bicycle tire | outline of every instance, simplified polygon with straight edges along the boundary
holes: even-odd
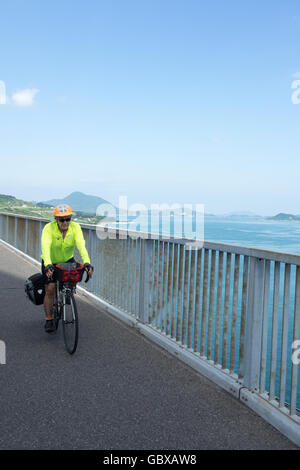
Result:
[[[78,320],[78,313],[75,298],[72,292],[70,295],[70,302],[68,305],[66,302],[66,296],[64,295],[62,311],[62,316],[63,334],[64,338],[65,346],[69,354],[74,354],[77,348],[78,340],[79,327]]]
[[[55,288],[54,298],[53,307],[53,318],[56,330],[58,329],[59,321],[61,317],[61,308],[59,312],[58,307],[59,309],[58,305],[57,292]]]

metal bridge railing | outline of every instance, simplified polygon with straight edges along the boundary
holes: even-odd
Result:
[[[292,347],[300,337],[300,256],[291,254],[210,242],[205,242],[202,248],[188,250],[188,240],[175,240],[143,235],[136,232],[109,230],[115,238],[98,239],[96,226],[82,225],[88,251],[95,269],[95,274],[86,289],[120,310],[129,314],[192,353],[201,361],[230,377],[243,388],[262,398],[271,408],[280,411],[284,419],[300,424],[300,382],[298,378],[298,365]],[[2,213],[0,217],[0,238],[35,259],[40,261],[40,238],[42,229],[48,221],[34,218]]]

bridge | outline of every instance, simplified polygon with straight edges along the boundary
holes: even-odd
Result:
[[[296,449],[300,442],[298,365],[291,360],[291,344],[299,335],[299,256],[218,244],[206,243],[202,249],[188,250],[186,241],[179,241],[148,238],[116,230],[114,238],[100,239],[95,226],[82,226],[95,271],[94,281],[77,290],[80,316],[80,334],[78,350],[70,357],[63,347],[62,334],[48,335],[43,331],[44,317],[42,306],[33,306],[24,296],[24,280],[39,269],[41,230],[48,221],[9,214],[0,214],[1,343],[5,345],[5,361],[0,360],[1,394],[0,449],[189,449]]]

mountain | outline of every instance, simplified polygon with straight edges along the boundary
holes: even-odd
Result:
[[[46,204],[54,207],[61,204],[69,204],[74,211],[79,211],[92,214],[95,214],[98,206],[102,204],[110,204],[109,202],[100,197],[96,196],[89,195],[79,192],[73,192],[64,198],[60,199],[54,199],[42,202],[42,204]]]

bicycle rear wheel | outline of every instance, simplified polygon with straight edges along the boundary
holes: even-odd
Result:
[[[58,329],[59,321],[61,317],[61,309],[59,306],[57,296],[57,288],[55,287],[54,299],[53,306],[53,318],[55,325],[56,330]]]
[[[67,297],[65,294],[62,309],[62,316],[63,334],[64,338],[65,346],[67,350],[70,354],[74,354],[76,350],[78,342],[78,333],[79,329],[78,320],[78,315],[77,308],[73,293],[72,293]]]

